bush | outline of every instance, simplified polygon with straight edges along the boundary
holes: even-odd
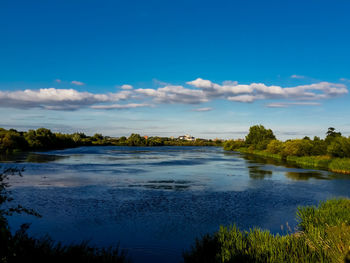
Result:
[[[273,154],[277,154],[282,152],[283,148],[284,147],[283,142],[282,142],[278,140],[271,140],[267,146],[267,147],[266,151]]]
[[[271,129],[267,129],[262,125],[256,125],[251,127],[250,127],[248,135],[246,137],[246,144],[253,147],[254,149],[258,150],[262,150],[266,149],[267,146],[271,140],[275,140],[276,138]]]
[[[350,139],[348,138],[337,136],[339,137],[334,138],[330,144],[327,148],[327,153],[333,157],[340,157],[338,158],[350,157]]]
[[[245,142],[241,140],[227,140],[226,142],[225,140],[224,146],[224,150],[232,150],[230,151],[235,150],[241,148],[245,146]]]
[[[285,141],[284,146],[282,153],[283,156],[307,156],[311,155],[312,146],[312,142],[310,140],[300,139],[297,139],[293,140]]]

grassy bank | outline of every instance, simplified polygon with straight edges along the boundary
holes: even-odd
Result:
[[[349,254],[350,238],[350,199],[333,199],[325,202],[321,202],[318,207],[299,207],[297,211],[297,219],[299,223],[296,232],[284,235],[273,235],[268,231],[257,229],[252,229],[248,231],[241,231],[236,226],[224,227],[220,227],[219,231],[212,235],[207,235],[197,241],[190,251],[184,253],[184,262],[268,262],[272,263],[287,262],[350,262]]]
[[[257,150],[251,150],[248,148],[239,148],[235,150],[238,152],[250,154],[266,158],[271,158],[288,163],[293,164],[301,168],[312,169],[318,169],[327,170],[333,172],[346,174],[350,174],[350,158],[335,158],[328,156],[305,156],[301,157],[295,156],[289,156],[285,157],[280,154],[274,154],[270,153],[265,150],[261,151]]]

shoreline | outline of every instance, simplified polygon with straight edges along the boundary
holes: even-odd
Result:
[[[291,164],[295,165],[300,168],[309,169],[315,169],[324,170],[336,173],[343,174],[350,174],[350,158],[333,158],[329,156],[305,156],[301,157],[295,156],[289,156],[285,157],[279,154],[275,154],[269,153],[265,151],[253,150],[246,148],[239,148],[234,150],[225,150],[228,151],[232,151],[245,154],[250,154],[256,156],[262,157],[268,159],[272,159],[277,160],[285,164]]]

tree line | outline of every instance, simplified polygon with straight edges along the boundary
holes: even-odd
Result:
[[[189,141],[169,138],[167,137],[144,137],[138,134],[133,133],[128,137],[124,136],[117,138],[107,136],[97,133],[92,136],[89,136],[83,133],[79,132],[71,134],[55,133],[48,129],[44,128],[40,128],[35,130],[19,131],[12,129],[7,130],[3,128],[0,128],[0,152],[5,153],[11,153],[15,151],[42,150],[47,150],[69,148],[84,146],[106,146],[110,145],[117,146],[220,146],[222,142],[221,140],[196,139],[195,141]]]
[[[277,140],[272,130],[268,129],[261,125],[257,125],[250,127],[248,135],[245,138],[245,140],[227,140],[224,144],[224,150],[237,150],[241,148],[246,148],[250,150],[264,151],[271,154],[277,154],[283,157],[294,156],[300,157],[307,156],[327,156],[339,158],[350,158],[350,137],[342,136],[341,132],[336,132],[334,127],[328,128],[325,139],[316,136],[312,139],[305,137],[302,139],[291,139],[284,141]]]

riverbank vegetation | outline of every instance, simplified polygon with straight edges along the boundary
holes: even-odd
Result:
[[[87,262],[92,263],[96,262],[109,263],[117,263],[130,262],[125,251],[118,247],[112,248],[98,248],[91,246],[86,242],[74,245],[65,245],[59,242],[55,242],[46,236],[40,239],[29,236],[27,232],[29,225],[24,223],[19,230],[14,233],[12,232],[8,223],[7,217],[15,213],[25,213],[39,217],[41,216],[33,210],[25,208],[20,205],[15,206],[11,205],[11,193],[8,189],[9,185],[8,182],[9,176],[17,175],[21,177],[21,171],[14,168],[9,168],[0,172],[0,263],[43,262]]]
[[[222,142],[221,140],[215,140],[197,139],[193,141],[180,140],[176,138],[160,137],[153,137],[141,136],[138,134],[131,134],[128,138],[123,136],[118,138],[106,136],[100,134],[96,134],[92,136],[88,136],[83,133],[64,134],[62,133],[54,133],[50,130],[45,128],[40,128],[36,130],[30,130],[25,132],[21,132],[13,129],[7,130],[0,127],[0,153],[11,153],[17,151],[42,150],[48,150],[70,148],[82,146],[144,146],[221,146]]]
[[[249,133],[244,140],[229,140],[224,143],[224,149],[257,155],[264,157],[278,159],[283,161],[292,163],[303,168],[310,168],[325,169],[333,172],[350,174],[350,138],[342,136],[340,132],[336,132],[334,128],[329,128],[324,139],[322,139],[316,136],[312,139],[305,137],[302,139],[296,139],[288,140],[284,142],[277,140],[271,129],[267,129],[261,125],[258,125],[250,127]]]
[[[325,202],[321,202],[318,207],[299,207],[297,210],[297,216],[298,224],[295,232],[284,235],[276,235],[272,234],[268,231],[255,228],[248,231],[242,231],[235,225],[227,227],[220,227],[219,231],[211,235],[207,235],[197,241],[190,251],[184,252],[184,263],[209,262],[259,262],[263,263],[268,262],[272,263],[289,262],[350,262],[350,199],[333,199]]]

